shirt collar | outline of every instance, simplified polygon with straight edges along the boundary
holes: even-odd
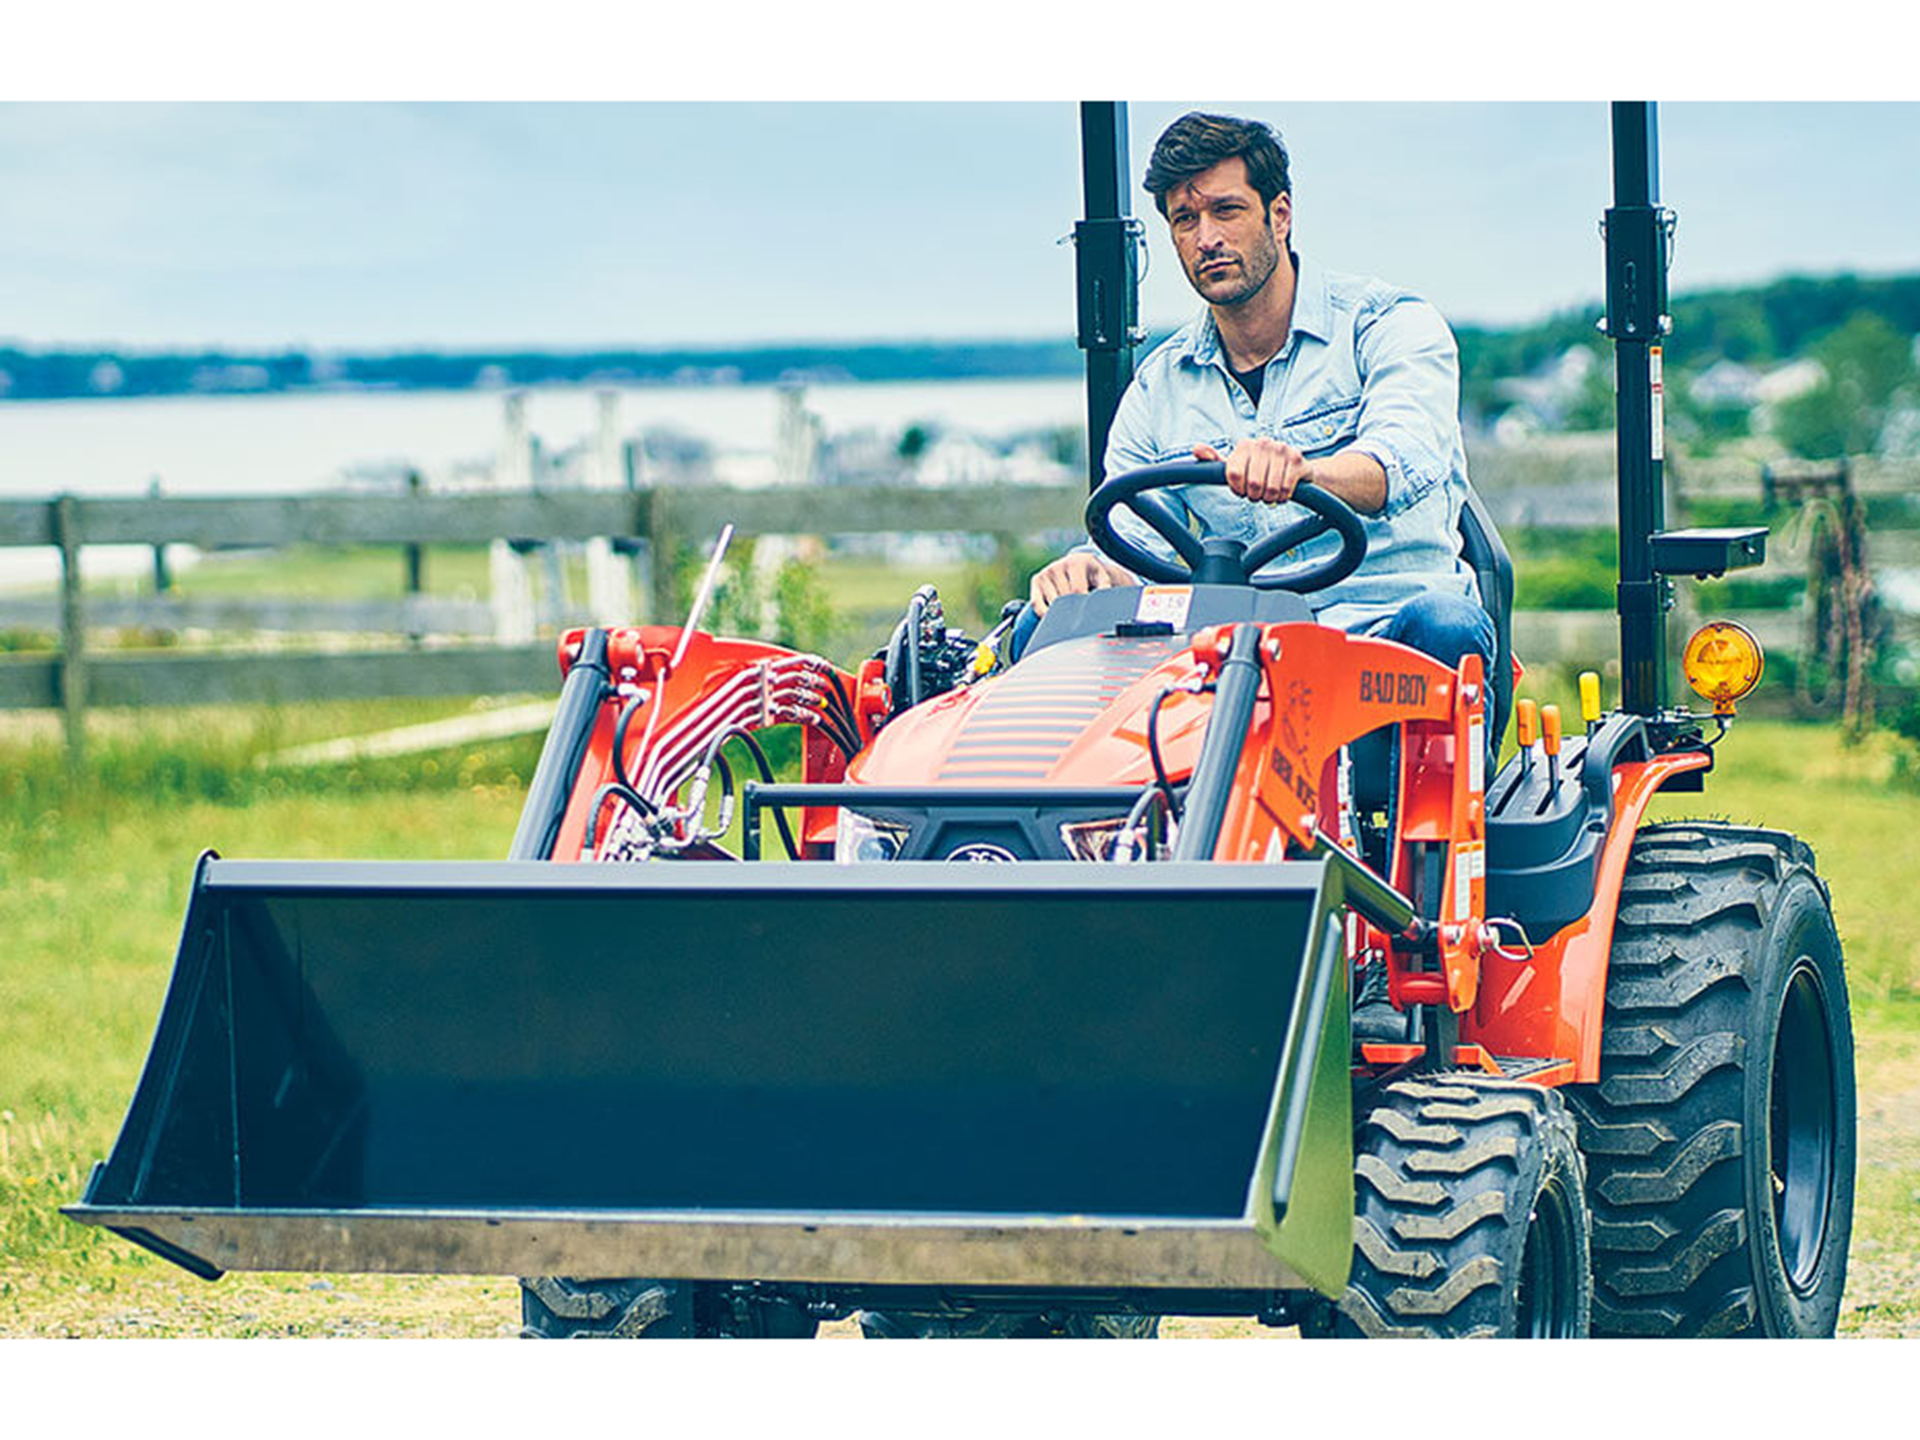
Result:
[[[1309,335],[1324,342],[1330,338],[1332,327],[1332,311],[1325,275],[1317,265],[1295,253],[1296,285],[1290,335]],[[1189,327],[1184,347],[1186,356],[1198,365],[1226,364],[1222,342],[1210,308],[1205,308]]]

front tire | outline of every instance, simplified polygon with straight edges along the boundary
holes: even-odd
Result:
[[[1361,1128],[1356,1148],[1355,1252],[1348,1288],[1337,1309],[1304,1328],[1310,1333],[1369,1338],[1576,1337],[1587,1334],[1591,1296],[1589,1220],[1574,1122],[1557,1092],[1477,1074],[1448,1073],[1391,1084],[1379,1093]]]
[[[1791,834],[1719,824],[1687,823],[1645,827],[1637,836],[1623,884],[1608,977],[1600,1082],[1569,1089],[1579,1119],[1595,1219],[1596,1334],[1831,1336],[1841,1304],[1852,1218],[1856,1138],[1853,1042],[1839,939],[1810,848]]]

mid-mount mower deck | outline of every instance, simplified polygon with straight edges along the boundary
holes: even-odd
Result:
[[[1335,497],[1305,490],[1306,521],[1253,551],[1169,525],[1157,488],[1221,482],[1221,466],[1156,466],[1096,489],[1087,525],[1108,552],[1157,584],[1057,600],[1015,664],[993,636],[976,648],[917,594],[887,651],[848,674],[818,657],[668,626],[573,631],[561,639],[562,695],[507,861],[320,865],[202,859],[158,1033],[119,1141],[69,1215],[112,1228],[209,1279],[228,1269],[517,1273],[532,1334],[801,1334],[858,1309],[870,1334],[1147,1334],[1161,1314],[1252,1314],[1317,1335],[1827,1334],[1836,1324],[1852,1209],[1854,1093],[1846,988],[1826,892],[1801,841],[1729,824],[1642,824],[1657,792],[1699,789],[1759,655],[1736,626],[1695,638],[1688,669],[1713,718],[1666,705],[1663,626],[1669,573],[1717,573],[1758,559],[1760,532],[1664,532],[1651,386],[1664,319],[1667,217],[1656,201],[1651,106],[1615,106],[1616,205],[1608,212],[1609,316],[1620,371],[1622,707],[1605,716],[1587,684],[1577,734],[1510,691],[1511,567],[1477,504],[1462,537],[1501,637],[1493,674],[1316,625],[1303,598],[1361,563],[1367,532]],[[1092,212],[1079,233],[1095,456],[1131,356],[1134,225],[1124,217],[1124,115],[1084,106]],[[799,726],[803,779],[777,784],[754,732]],[[1108,523],[1122,504],[1163,533],[1177,563],[1132,548]],[[740,864],[721,846],[738,818],[747,861],[775,842],[796,864]],[[1488,773],[1512,709],[1520,751]],[[1312,563],[1274,577],[1262,567],[1300,545]]]

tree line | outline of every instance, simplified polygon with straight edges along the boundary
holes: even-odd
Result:
[[[456,390],[549,384],[750,383],[1069,377],[1081,373],[1081,352],[1065,337],[1056,340],[792,345],[721,349],[348,353],[203,351],[123,353],[110,347],[46,351],[0,346],[0,400],[206,393],[265,393],[335,388]],[[1876,316],[1892,334],[1909,337],[1920,330],[1920,274],[1894,277],[1787,277],[1762,286],[1692,292],[1674,296],[1667,364],[1681,373],[1723,358],[1762,367],[1810,352],[1857,316]],[[1498,381],[1532,372],[1576,345],[1603,345],[1594,328],[1602,310],[1596,305],[1519,327],[1458,326],[1464,402],[1472,413],[1498,413]]]

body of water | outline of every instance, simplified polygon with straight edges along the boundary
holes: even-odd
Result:
[[[504,429],[502,392],[351,392],[0,403],[0,496],[138,495],[157,477],[167,492],[179,495],[311,490],[336,484],[350,466],[399,462],[431,472],[497,455]],[[1084,422],[1084,388],[1076,379],[819,385],[806,389],[806,404],[832,435],[870,427],[890,432],[925,421],[988,435]],[[775,386],[617,388],[623,434],[659,426],[699,436],[723,452],[771,452],[780,404]],[[524,390],[526,425],[551,452],[591,437],[600,386]]]

